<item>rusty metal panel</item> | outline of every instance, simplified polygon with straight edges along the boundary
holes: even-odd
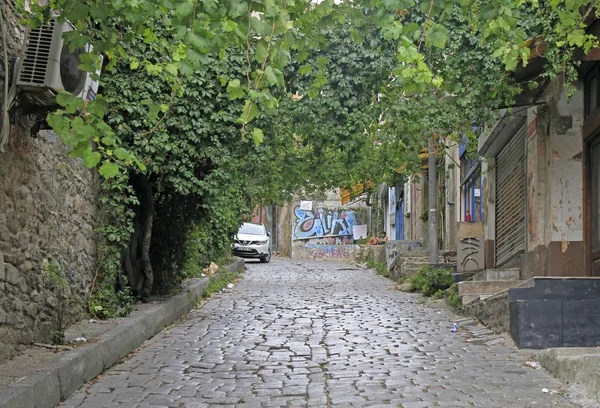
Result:
[[[525,153],[526,127],[522,126],[496,157],[496,266],[500,266],[513,258],[517,255],[524,252],[526,248],[526,178]]]

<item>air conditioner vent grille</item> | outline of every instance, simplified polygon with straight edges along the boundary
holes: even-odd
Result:
[[[85,49],[81,48],[73,52],[69,52],[69,47],[65,44],[62,50],[60,60],[60,77],[65,90],[76,95],[82,91],[86,83],[87,73],[79,69],[80,61],[80,55],[85,53]]]
[[[54,28],[57,20],[53,19],[47,24],[45,24],[38,28],[34,29],[30,32],[19,80],[23,83],[30,83],[44,85],[49,61]]]

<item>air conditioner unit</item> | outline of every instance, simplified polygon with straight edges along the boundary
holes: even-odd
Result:
[[[62,89],[80,97],[85,100],[91,100],[95,99],[99,81],[92,79],[92,74],[79,69],[80,61],[80,55],[91,50],[91,46],[87,45],[71,53],[68,46],[63,39],[63,33],[75,30],[72,24],[65,22],[61,24],[54,18],[47,23],[29,32],[25,45],[21,63],[18,72],[16,84],[21,90],[25,91],[25,98],[36,105],[52,106],[56,105],[56,96],[58,91]],[[99,71],[95,73],[99,76]]]

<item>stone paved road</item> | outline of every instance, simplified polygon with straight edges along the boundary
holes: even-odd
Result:
[[[358,270],[346,264],[275,259],[269,264],[250,264],[244,278],[231,292],[218,295],[191,313],[186,321],[154,337],[129,360],[113,368],[93,385],[77,393],[60,406],[67,407],[328,407],[397,407],[410,408],[433,407],[576,407],[561,395],[541,392],[543,388],[559,390],[562,384],[544,372],[523,366],[526,356],[506,346],[486,346],[467,343],[467,332],[450,333],[453,314],[420,305],[420,296],[394,291],[390,282],[368,270]]]

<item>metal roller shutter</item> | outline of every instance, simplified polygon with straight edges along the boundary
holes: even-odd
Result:
[[[526,126],[522,127],[500,152],[496,157],[496,266],[500,266],[510,260],[516,255],[525,251],[526,243],[526,184],[525,161],[525,144]]]

